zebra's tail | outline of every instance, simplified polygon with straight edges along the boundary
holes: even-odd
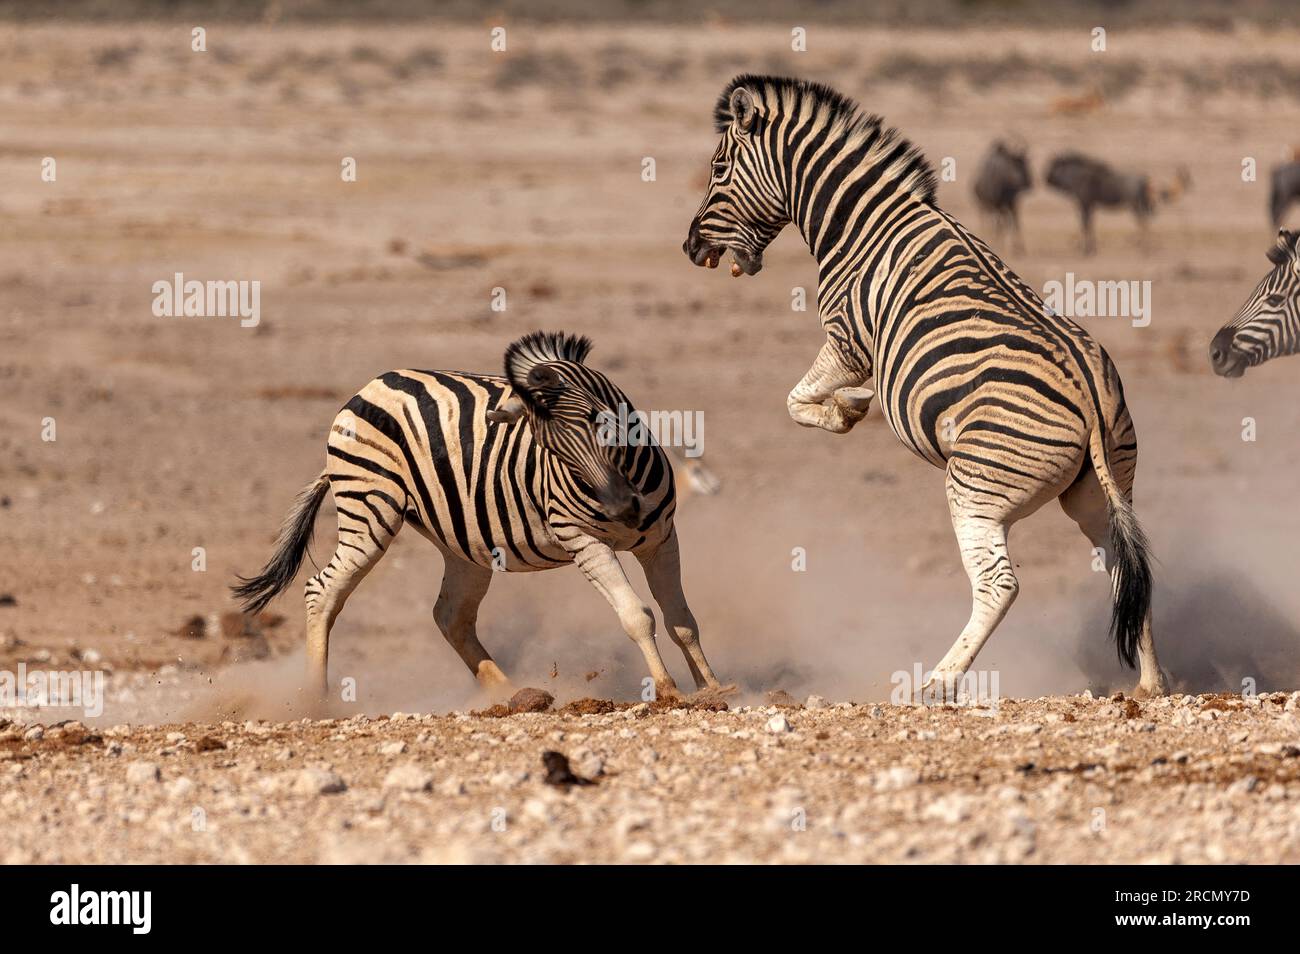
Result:
[[[1110,629],[1120,660],[1130,668],[1135,668],[1137,646],[1150,608],[1153,585],[1150,564],[1149,544],[1129,500],[1116,483],[1106,454],[1104,433],[1100,424],[1093,432],[1090,444],[1090,455],[1093,468],[1107,497],[1111,542],[1114,598]]]
[[[246,613],[259,613],[268,603],[292,583],[298,572],[304,555],[311,540],[315,518],[329,486],[328,478],[324,472],[300,492],[285,519],[280,530],[274,553],[260,574],[250,579],[238,577],[240,582],[231,588]]]

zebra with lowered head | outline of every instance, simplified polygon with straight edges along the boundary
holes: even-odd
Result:
[[[1232,378],[1241,377],[1247,368],[1275,358],[1300,352],[1300,261],[1299,232],[1280,230],[1276,242],[1266,255],[1274,267],[1257,286],[1235,317],[1214,336],[1210,349],[1211,366],[1217,375]]]
[[[327,491],[333,494],[338,520],[338,546],[326,566],[306,582],[307,671],[313,690],[326,695],[329,630],[351,592],[383,556],[403,524],[411,525],[443,553],[445,568],[433,615],[441,632],[483,686],[498,693],[510,685],[477,637],[477,612],[496,571],[538,571],[575,563],[616,612],[627,634],[640,649],[660,694],[675,695],[676,687],[657,650],[654,615],[632,589],[615,554],[628,550],[640,561],[671,638],[681,648],[698,687],[720,688],[700,646],[697,626],[683,593],[674,518],[676,502],[673,470],[662,448],[652,440],[616,441],[610,424],[620,412],[634,414],[630,400],[603,374],[585,364],[591,345],[587,338],[537,332],[513,342],[505,352],[505,377],[444,371],[390,371],[367,384],[335,417],[328,439],[325,469],[300,495],[286,519],[275,552],[261,573],[233,588],[248,612],[257,612],[294,580],[310,540],[314,519]]]
[[[793,79],[742,75],[726,86],[714,110],[719,143],[712,157],[711,182],[682,247],[695,264],[715,267],[729,249],[737,276],[760,271],[764,249],[784,226],[793,222],[819,263],[818,305],[826,340],[811,368],[787,398],[795,422],[844,434],[866,415],[873,395],[879,397],[884,418],[905,447],[945,471],[948,506],[973,593],[970,619],[927,683],[950,697],[1017,595],[1018,585],[1006,542],[1010,527],[1054,498],[1108,559],[1113,587],[1112,630],[1120,658],[1131,667],[1141,659],[1140,694],[1165,692],[1150,628],[1151,575],[1148,548],[1130,502],[1138,447],[1117,371],[1104,350],[1077,324],[1056,314],[983,243],[936,205],[933,170],[914,146],[827,86]]]

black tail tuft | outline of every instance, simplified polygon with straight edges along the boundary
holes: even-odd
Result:
[[[1128,501],[1121,499],[1118,504],[1112,503],[1109,509],[1112,549],[1116,569],[1113,610],[1110,629],[1120,660],[1130,668],[1136,667],[1137,646],[1150,609],[1153,586],[1148,542]]]
[[[315,518],[329,486],[328,478],[323,474],[298,495],[282,526],[273,556],[259,575],[250,579],[239,577],[240,583],[230,588],[247,613],[258,613],[273,599],[293,582],[312,537]]]

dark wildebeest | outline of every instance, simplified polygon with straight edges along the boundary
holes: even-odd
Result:
[[[1032,186],[1032,179],[1026,157],[1026,149],[1023,143],[1013,140],[996,140],[983,160],[974,184],[974,192],[980,208],[991,217],[993,236],[997,241],[1004,231],[1010,231],[1016,252],[1023,252],[1024,246],[1018,214],[1018,197]]]
[[[1053,158],[1045,177],[1048,185],[1074,198],[1079,206],[1082,228],[1082,243],[1084,254],[1094,253],[1096,246],[1092,223],[1093,210],[1097,207],[1130,209],[1136,217],[1140,228],[1145,232],[1148,220],[1155,210],[1158,201],[1167,202],[1179,196],[1191,181],[1185,170],[1180,170],[1174,184],[1156,191],[1147,175],[1118,172],[1105,163],[1072,151]]]
[[[1272,225],[1280,228],[1282,219],[1291,201],[1300,200],[1300,159],[1274,167],[1271,176],[1270,209]]]

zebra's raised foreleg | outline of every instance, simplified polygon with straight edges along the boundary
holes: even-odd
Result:
[[[801,426],[817,427],[836,433],[846,433],[868,413],[873,391],[860,386],[870,377],[869,372],[846,361],[840,347],[830,340],[826,340],[811,368],[788,396],[787,407],[792,419]]]
[[[642,601],[631,586],[613,550],[609,546],[587,537],[565,542],[565,547],[573,547],[575,561],[594,588],[602,595],[616,612],[625,631],[641,651],[656,688],[657,695],[668,697],[680,694],[660,655],[655,640],[655,621],[653,613]]]
[[[699,640],[698,627],[684,596],[681,579],[679,548],[675,528],[654,552],[636,554],[643,567],[651,591],[663,614],[665,628],[686,659],[697,689],[719,690],[723,688],[706,659]]]
[[[483,688],[500,692],[509,690],[510,682],[478,639],[476,629],[477,611],[492,581],[493,571],[444,553],[444,573],[441,587],[433,612],[436,624],[446,640],[457,653]]]

